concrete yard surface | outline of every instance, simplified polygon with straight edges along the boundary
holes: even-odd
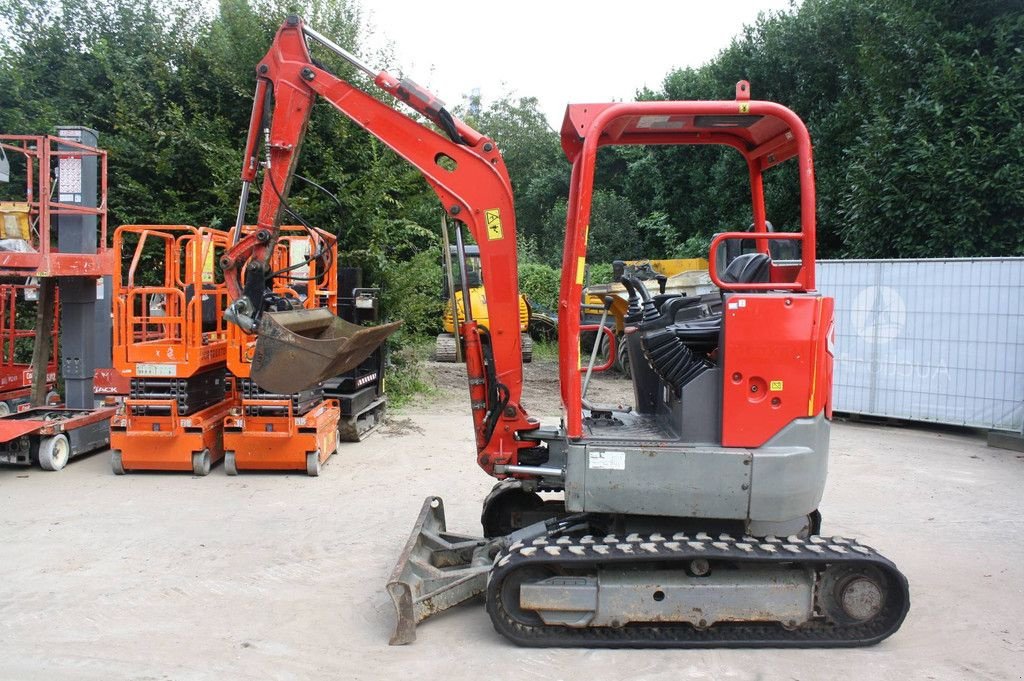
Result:
[[[915,427],[885,427],[839,423],[834,427],[829,482],[822,508],[824,533],[857,537],[892,558],[911,581],[911,611],[900,632],[876,647],[846,650],[608,650],[516,648],[495,633],[481,603],[469,603],[420,625],[415,645],[388,647],[395,614],[383,587],[426,495],[439,494],[445,501],[450,531],[478,533],[480,503],[494,481],[476,467],[467,398],[445,393],[392,416],[382,430],[363,443],[344,445],[316,479],[297,474],[244,474],[228,478],[220,465],[205,479],[185,474],[111,474],[107,452],[73,461],[60,473],[11,468],[0,470],[3,539],[0,545],[0,679],[559,679],[832,680],[1021,679],[1024,671],[1024,512],[1022,508],[1023,454],[986,448],[983,437]]]

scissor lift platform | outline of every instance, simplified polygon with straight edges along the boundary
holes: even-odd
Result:
[[[323,400],[303,415],[296,414],[290,399],[241,399],[240,406],[232,408],[224,423],[225,471],[230,475],[237,475],[239,470],[305,470],[309,476],[318,476],[322,465],[338,448],[338,425],[340,412],[337,400]],[[272,409],[276,412],[269,415],[258,415]]]
[[[195,476],[206,476],[213,465],[224,457],[222,425],[232,403],[229,398],[187,416],[179,416],[175,399],[154,399],[150,400],[133,400],[121,407],[111,421],[110,444],[112,451],[112,471],[119,476],[134,470],[192,471]],[[149,407],[149,413],[135,413]]]

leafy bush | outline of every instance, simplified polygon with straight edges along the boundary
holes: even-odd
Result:
[[[402,334],[395,339],[399,343],[410,336],[425,335],[434,335],[440,331],[444,304],[441,296],[442,286],[442,269],[434,250],[417,253],[408,260],[388,262],[383,271],[383,278],[386,283],[382,292],[382,304],[389,318],[403,320]]]
[[[559,269],[538,263],[520,263],[519,268],[519,280],[521,293],[525,294],[530,301],[538,303],[552,310],[557,308],[561,271]]]
[[[586,281],[587,286],[592,285],[611,283],[613,275],[613,267],[611,263],[602,263],[592,263],[587,266]]]

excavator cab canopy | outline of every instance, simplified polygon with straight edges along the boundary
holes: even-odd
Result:
[[[601,147],[612,145],[724,145],[736,149],[746,161],[751,192],[752,229],[719,233],[712,240],[708,256],[710,278],[722,290],[807,292],[815,289],[815,195],[811,141],[805,125],[793,111],[775,102],[751,100],[749,82],[738,81],[734,100],[712,101],[653,101],[571,105],[567,107],[561,130],[561,144],[572,166],[560,298],[559,337],[567,343],[569,356],[560,361],[560,376],[569,437],[580,437],[582,430],[582,401],[578,350],[572,339],[579,337],[579,313],[597,153]],[[774,232],[766,216],[763,182],[763,172],[794,157],[799,165],[800,224],[798,231]],[[728,262],[717,262],[729,243],[752,243],[767,264],[767,281],[739,284],[724,274]],[[771,244],[789,241],[789,253],[799,253],[799,259],[773,262]]]

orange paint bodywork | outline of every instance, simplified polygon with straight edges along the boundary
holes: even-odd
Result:
[[[113,283],[113,365],[122,375],[132,377],[144,376],[186,378],[225,362],[227,342],[222,312],[225,306],[226,286],[213,283],[211,264],[228,245],[226,232],[182,225],[123,225],[116,230],[114,236],[115,268]],[[143,255],[155,256],[164,269],[160,284],[146,284],[142,270],[146,267]],[[203,300],[214,298],[214,329],[203,329]],[[156,245],[156,254],[145,252],[147,245]],[[126,269],[125,258],[130,251],[133,257]]]
[[[111,420],[111,448],[121,452],[123,466],[127,470],[147,470],[192,471],[192,454],[207,449],[211,452],[211,464],[223,459],[223,420],[233,403],[233,396],[225,400],[187,416],[177,416],[175,400],[128,400]],[[132,415],[130,406],[167,406],[170,410],[170,415]]]
[[[336,450],[340,407],[338,400],[329,399],[324,401],[301,417],[292,413],[290,400],[242,400],[224,420],[224,450],[235,452],[235,465],[238,470],[306,470],[306,453],[319,451],[319,460],[324,463]],[[287,416],[246,416],[246,407],[273,406],[287,409]]]

